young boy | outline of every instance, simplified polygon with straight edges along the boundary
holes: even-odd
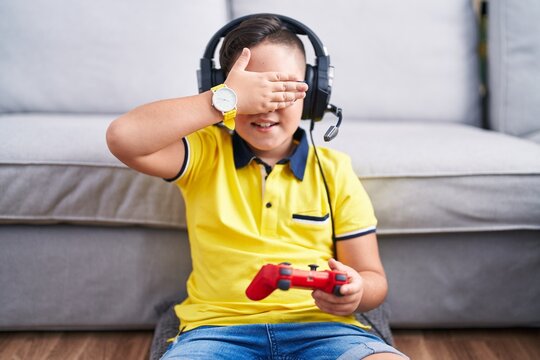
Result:
[[[354,313],[367,311],[381,304],[387,294],[387,282],[379,256],[375,230],[376,221],[369,199],[345,155],[328,149],[319,149],[321,163],[327,178],[334,219],[330,218],[328,198],[312,148],[308,145],[304,131],[299,128],[307,86],[303,81],[306,64],[304,49],[300,39],[274,16],[255,16],[243,22],[225,37],[220,54],[220,64],[227,75],[224,85],[228,88],[222,101],[237,101],[234,133],[223,126],[211,126],[224,120],[217,89],[188,97],[165,100],[143,105],[116,119],[107,130],[107,142],[112,153],[128,166],[143,173],[174,181],[182,192],[186,205],[193,269],[187,284],[188,298],[176,307],[181,332],[163,358],[213,359],[218,358],[243,359],[273,358],[318,359],[401,359],[405,356],[364,330],[365,326],[355,320]],[[277,290],[262,301],[252,301],[245,296],[246,287],[263,264],[289,262],[296,268],[306,269],[308,264],[327,263],[330,269],[347,272],[349,283],[341,287],[341,297],[318,290],[312,292],[299,289]],[[335,229],[337,255],[333,254],[332,225]],[[230,123],[230,112],[225,120]]]

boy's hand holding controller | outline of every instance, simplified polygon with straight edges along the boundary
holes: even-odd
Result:
[[[322,311],[339,316],[348,316],[356,311],[363,297],[364,285],[363,279],[359,273],[351,267],[347,266],[336,260],[330,259],[328,263],[331,270],[336,270],[344,272],[347,274],[349,282],[341,286],[340,291],[342,296],[338,296],[319,290],[314,290],[312,293],[316,306],[320,308]]]
[[[237,113],[247,115],[267,113],[290,106],[297,100],[305,98],[308,87],[297,75],[278,72],[251,72],[247,70],[251,55],[251,51],[245,47],[228,74],[225,84],[236,92],[237,96]]]
[[[347,316],[357,311],[363,296],[364,286],[364,281],[362,277],[356,270],[331,258],[328,263],[331,270],[317,271],[317,265],[310,265],[310,271],[292,268],[291,263],[269,264],[263,265],[246,289],[246,296],[251,300],[257,301],[265,298],[273,293],[276,289],[287,290],[293,288],[314,289],[312,296],[315,300],[315,304],[323,311],[334,315]]]

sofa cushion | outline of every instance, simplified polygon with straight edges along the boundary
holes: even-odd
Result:
[[[379,232],[386,234],[521,229],[540,229],[540,147],[535,143],[506,135],[458,124],[392,123],[345,121],[340,136],[329,145],[351,155],[354,167],[371,196],[379,221]],[[125,224],[185,228],[185,212],[181,196],[176,188],[160,179],[136,173],[118,162],[109,152],[105,143],[105,131],[113,116],[3,115],[0,120],[0,223],[53,223],[62,222],[82,224],[116,225]],[[325,122],[316,127],[316,133],[325,131]],[[328,145],[319,140],[318,145]]]
[[[0,229],[1,248],[0,259],[0,331],[43,330],[83,330],[152,329],[158,317],[155,307],[165,301],[179,301],[186,297],[185,283],[192,269],[187,234],[184,230],[126,226],[105,227],[77,225],[2,225]],[[119,359],[125,358],[119,355],[112,358]]]
[[[396,0],[335,1],[330,4],[325,0],[274,0],[259,2],[248,0],[232,0],[233,17],[252,13],[269,12],[286,15],[303,22],[317,33],[327,48],[335,69],[335,79],[332,94],[332,102],[343,107],[346,115],[359,119],[398,120],[422,120],[436,122],[455,122],[479,125],[480,121],[477,45],[477,31],[472,0],[437,1],[425,0],[402,1]],[[310,51],[312,46],[305,46]]]
[[[533,134],[540,131],[540,122],[538,118],[540,111],[540,66],[538,60],[540,56],[540,2],[536,0],[494,0],[489,2],[489,55],[490,125],[493,129],[510,134],[535,139],[539,138]]]
[[[526,138],[528,138],[527,139],[535,142],[539,144],[540,144],[540,130],[530,133]]]
[[[105,115],[81,116],[48,114],[44,115],[21,114],[0,116],[0,205],[0,223],[52,223],[65,222],[83,224],[119,225],[125,224],[179,228],[184,227],[184,211],[181,196],[177,189],[160,179],[140,174],[126,167],[110,154],[105,141],[105,133],[108,125],[115,117]]]
[[[189,2],[171,0],[153,1],[109,1],[105,0],[85,1],[54,0],[50,1],[34,1],[4,0],[0,3],[0,80],[0,113],[34,111],[52,112],[105,113],[123,112],[141,104],[154,100],[197,93],[196,69],[207,42],[212,33],[227,20],[226,1],[204,0]]]
[[[318,124],[316,138],[317,145],[332,147],[352,155],[353,166],[371,197],[379,221],[378,232],[385,234],[464,232],[476,231],[540,229],[540,146],[530,141],[461,124],[437,124],[369,121],[359,122],[345,120],[338,136],[332,143],[323,143],[321,134],[326,130],[327,123]]]

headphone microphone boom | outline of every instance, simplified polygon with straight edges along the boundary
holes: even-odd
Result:
[[[312,130],[315,123],[321,120],[326,112],[332,112],[338,119],[337,124],[330,127],[324,135],[324,140],[328,142],[337,137],[342,119],[342,109],[329,103],[334,75],[334,67],[330,65],[330,58],[326,49],[316,34],[308,27],[296,20],[286,16],[275,14],[263,13],[240,17],[228,23],[215,33],[207,45],[203,56],[200,61],[200,68],[197,72],[199,93],[210,90],[211,88],[224,82],[226,76],[221,69],[215,67],[214,57],[215,51],[221,39],[245,20],[258,16],[272,16],[279,19],[289,30],[298,35],[306,35],[313,46],[316,56],[315,65],[306,64],[305,82],[309,85],[304,100],[302,119],[310,119]]]
[[[330,126],[323,137],[326,142],[328,142],[332,140],[337,137],[342,120],[342,109],[335,106],[336,105],[329,104],[327,110],[332,113],[338,117],[338,121],[336,125],[334,125]]]

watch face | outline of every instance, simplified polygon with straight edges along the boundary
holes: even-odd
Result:
[[[220,88],[214,93],[212,101],[213,101],[213,106],[218,110],[223,112],[227,112],[232,110],[236,108],[236,104],[237,100],[235,92],[229,88]]]

